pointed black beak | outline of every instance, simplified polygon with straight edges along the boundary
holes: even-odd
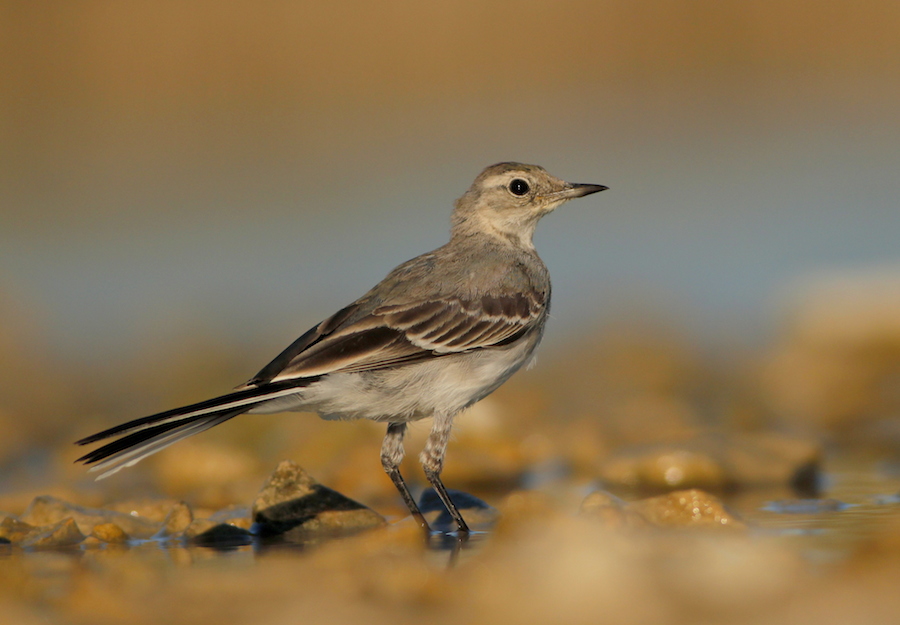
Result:
[[[552,201],[563,202],[571,199],[578,198],[594,193],[606,190],[609,188],[602,185],[570,183],[565,183],[566,185],[562,190],[547,194],[542,198]]]
[[[570,198],[577,198],[581,197],[609,189],[608,187],[603,185],[573,183],[570,190],[567,191],[566,195]]]

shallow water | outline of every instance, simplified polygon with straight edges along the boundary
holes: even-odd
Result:
[[[860,455],[831,458],[824,479],[824,490],[821,497],[813,499],[777,498],[767,499],[765,492],[751,493],[736,497],[731,503],[736,510],[762,532],[774,534],[788,539],[814,564],[836,564],[847,559],[868,540],[900,522],[900,479],[886,470],[884,460]]]
[[[181,623],[214,618],[220,622],[244,622],[278,613],[272,622],[288,622],[278,606],[310,611],[324,622],[351,622],[360,611],[375,609],[376,620],[415,621],[447,607],[442,622],[470,616],[463,608],[446,606],[444,592],[455,598],[462,587],[488,615],[511,616],[518,614],[517,602],[536,602],[535,610],[577,591],[569,586],[586,574],[603,583],[634,575],[640,585],[674,572],[679,578],[697,576],[698,592],[725,618],[732,604],[735,610],[773,583],[779,590],[774,595],[809,592],[804,584],[827,584],[875,546],[889,562],[900,561],[900,549],[878,547],[900,524],[900,477],[881,459],[847,454],[827,460],[821,497],[799,499],[787,489],[747,490],[725,497],[728,506],[751,525],[746,534],[726,533],[727,539],[677,530],[631,537],[624,551],[612,534],[598,544],[566,521],[574,516],[569,509],[502,519],[496,530],[475,532],[464,542],[451,535],[433,535],[427,545],[408,518],[387,528],[347,538],[313,540],[302,542],[250,540],[250,544],[207,547],[188,544],[181,540],[134,540],[125,545],[101,544],[49,550],[29,550],[7,546],[0,549],[0,576],[5,592],[0,593],[0,605],[13,605],[19,622],[152,622],[163,620],[155,611],[163,602],[168,622]],[[562,565],[567,590],[522,588],[520,600],[491,587],[493,576],[539,575],[544,566],[557,571]],[[692,613],[694,599],[681,598],[665,609]],[[859,589],[860,600],[878,600],[878,590],[866,584]],[[777,604],[763,621],[779,615]],[[642,568],[635,569],[635,552],[645,554],[638,558]],[[717,587],[728,580],[728,593]],[[635,622],[632,614],[622,622]],[[550,555],[542,551],[549,543]]]

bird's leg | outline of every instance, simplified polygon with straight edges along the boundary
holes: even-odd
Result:
[[[460,534],[469,534],[469,529],[458,509],[451,499],[440,477],[443,466],[446,449],[449,442],[453,416],[443,415],[435,415],[432,429],[425,446],[420,455],[420,460],[426,476],[456,524]]]
[[[404,456],[403,439],[407,429],[407,423],[389,423],[386,435],[383,441],[381,453],[382,466],[394,484],[411,513],[418,523],[429,534],[430,528],[409,490],[399,470],[399,466]]]

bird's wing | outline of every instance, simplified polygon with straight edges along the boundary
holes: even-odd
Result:
[[[307,332],[252,379],[248,384],[253,384],[322,375],[335,372],[356,372],[379,369],[449,354],[461,353],[483,348],[506,345],[539,325],[545,313],[544,302],[538,294],[522,293],[499,296],[484,296],[477,299],[439,298],[409,303],[378,306],[360,317],[358,305],[351,305]]]

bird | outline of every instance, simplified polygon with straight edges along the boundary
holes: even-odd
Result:
[[[185,438],[204,431],[240,415],[291,411],[314,412],[329,420],[370,419],[388,425],[381,449],[381,463],[415,520],[428,533],[430,528],[399,470],[404,453],[403,440],[410,422],[431,417],[432,427],[419,457],[424,474],[455,523],[457,535],[469,535],[469,528],[440,478],[455,416],[491,393],[533,358],[548,319],[551,291],[549,272],[534,248],[533,237],[537,222],[565,202],[608,189],[603,185],[570,183],[553,176],[540,166],[506,161],[485,168],[454,205],[449,243],[397,266],[371,290],[300,336],[247,382],[218,397],[129,421],[75,441],[78,446],[114,439],[77,459],[105,478]]]

